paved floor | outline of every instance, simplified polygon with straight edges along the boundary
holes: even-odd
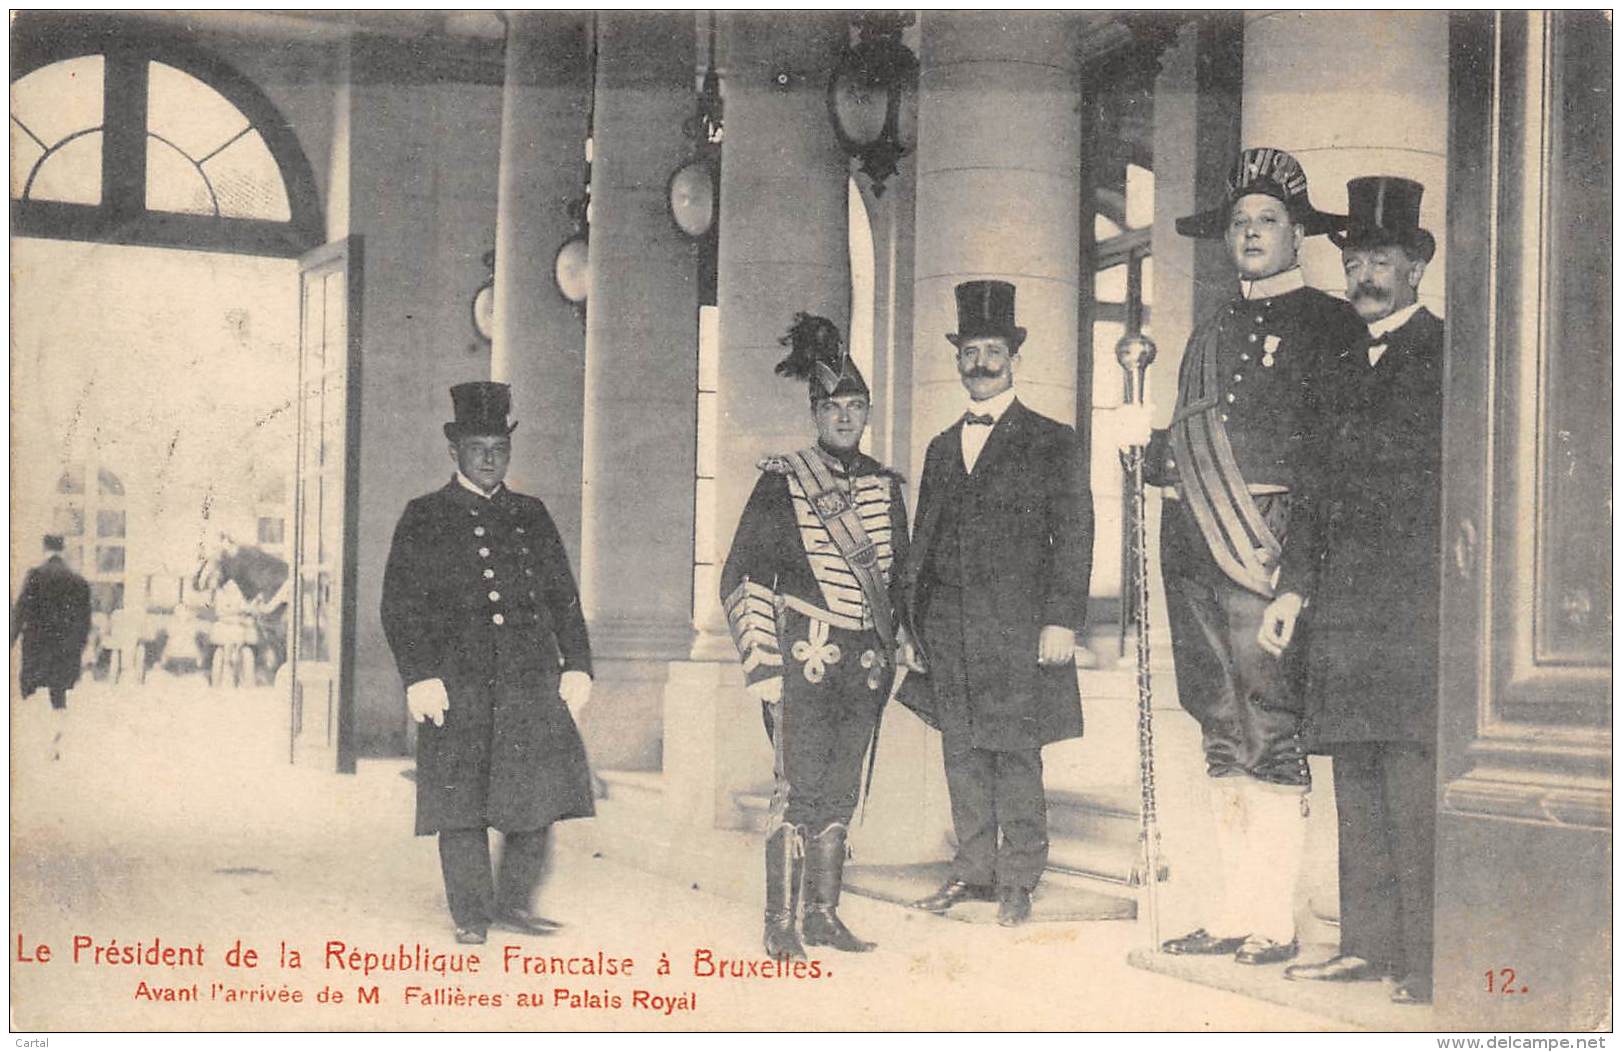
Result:
[[[49,760],[51,728],[43,695],[13,703],[11,900],[12,1026],[19,1031],[102,1029],[853,1029],[1322,1030],[1346,1024],[1129,967],[1134,927],[1120,920],[1031,926],[1018,930],[953,923],[869,899],[849,898],[842,910],[852,927],[881,945],[872,955],[827,955],[818,978],[775,975],[760,966],[758,903],[733,901],[585,854],[561,852],[543,896],[544,911],[569,923],[566,932],[548,939],[496,936],[477,952],[478,972],[450,938],[433,839],[410,837],[412,792],[403,761],[366,761],[352,778],[287,767],[285,707],[271,690],[211,693],[198,680],[157,678],[145,689],[89,684],[73,694],[61,760]],[[201,945],[202,963],[139,963],[149,951]],[[370,976],[351,967],[352,950],[379,958]],[[605,975],[608,958],[632,958],[628,973]],[[258,954],[255,965],[229,953],[237,944]],[[414,970],[386,970],[402,955]],[[375,984],[377,1004],[356,1003]],[[501,996],[500,1006],[467,1003]]]

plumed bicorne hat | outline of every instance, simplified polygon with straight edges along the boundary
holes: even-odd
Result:
[[[1428,262],[1433,258],[1436,246],[1434,236],[1420,225],[1420,205],[1424,190],[1423,185],[1415,180],[1392,176],[1372,176],[1351,179],[1348,183],[1348,214],[1344,230],[1329,233],[1330,240],[1341,248],[1373,248],[1388,245],[1399,245],[1412,257]]]
[[[1266,194],[1284,203],[1293,222],[1301,224],[1307,237],[1343,229],[1346,217],[1318,211],[1309,200],[1306,174],[1297,159],[1284,150],[1272,147],[1258,147],[1244,150],[1228,176],[1226,200],[1220,206],[1176,220],[1176,229],[1180,235],[1196,238],[1218,238],[1224,235],[1233,205],[1243,197],[1253,194]]]
[[[503,383],[476,381],[455,385],[450,389],[455,419],[442,425],[446,438],[453,442],[462,437],[473,435],[509,435],[518,425],[507,420],[510,408],[510,386]]]
[[[840,395],[857,394],[870,397],[870,391],[859,369],[849,355],[836,325],[827,318],[798,311],[787,333],[778,340],[779,344],[790,349],[788,356],[776,365],[775,370],[779,376],[807,381],[812,404]]]
[[[1010,352],[1017,352],[1027,336],[1027,330],[1015,324],[1015,286],[1007,281],[986,279],[969,281],[958,284],[955,289],[959,331],[947,334],[947,339],[957,346],[969,340],[990,336],[1002,337],[1008,342]]]

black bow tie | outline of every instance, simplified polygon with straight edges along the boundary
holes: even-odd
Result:
[[[996,418],[989,414],[977,414],[970,411],[965,413],[962,421],[969,426],[981,426],[992,427],[996,422]]]

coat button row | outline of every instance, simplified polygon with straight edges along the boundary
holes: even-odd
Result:
[[[488,558],[491,553],[489,547],[482,547],[478,549],[478,554],[483,558]]]
[[[487,579],[492,579],[495,575],[494,569],[490,568],[485,568],[483,572],[483,577]]]
[[[492,623],[499,626],[504,624],[505,620],[504,615],[498,612],[492,615],[491,619]]]
[[[501,595],[499,591],[492,590],[488,594],[488,599],[492,602],[500,601]]]
[[[481,525],[475,527],[473,531],[474,535],[478,537],[482,537],[486,535],[486,528]]]

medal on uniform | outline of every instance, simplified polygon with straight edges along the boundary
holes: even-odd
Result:
[[[1262,365],[1267,368],[1273,367],[1276,360],[1275,356],[1281,341],[1280,337],[1276,335],[1269,335],[1265,337]]]

